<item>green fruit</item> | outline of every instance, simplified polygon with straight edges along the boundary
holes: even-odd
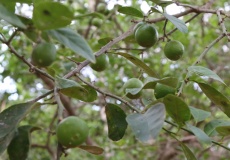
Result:
[[[184,52],[184,47],[182,43],[178,41],[174,40],[168,42],[167,43],[164,48],[164,53],[167,58],[173,61],[175,61],[181,58]]]
[[[145,47],[150,47],[152,46],[157,42],[158,38],[158,33],[154,26],[153,26],[149,24],[144,24],[137,28],[137,29],[135,33],[135,39],[140,46]]]
[[[99,3],[97,6],[96,11],[102,13],[104,13],[106,10],[106,4],[104,3]]]
[[[135,35],[135,33],[138,28],[144,24],[146,24],[146,23],[142,21],[142,22],[137,23],[134,28],[133,30],[134,32]]]
[[[101,26],[102,22],[102,20],[97,18],[94,18],[92,21],[92,25],[96,26],[97,27]]]
[[[33,50],[32,55],[32,60],[34,64],[41,67],[45,67],[51,65],[54,61],[56,57],[56,49],[54,44],[45,42],[41,42],[43,43],[40,43],[36,46],[35,47]]]
[[[125,83],[123,87],[126,94],[126,89],[136,89],[141,88],[143,87],[143,83],[138,79],[136,78],[132,78],[130,79]],[[141,96],[141,92],[139,92],[135,94],[127,93],[126,96],[131,99],[136,99],[140,97]]]
[[[107,68],[108,64],[107,56],[104,54],[102,55],[100,55],[100,56],[96,58],[96,62],[95,63],[91,63],[90,65],[92,69],[98,72],[99,72],[103,71]]]
[[[89,130],[87,125],[86,122],[79,118],[74,116],[69,116],[61,121],[58,125],[56,129],[57,138],[59,143],[68,148],[71,148],[79,146],[81,144],[87,140]]]
[[[163,84],[157,83],[154,90],[154,94],[156,98],[157,99],[162,98],[169,94],[175,94],[175,90],[176,92],[175,88],[173,88],[169,86]]]

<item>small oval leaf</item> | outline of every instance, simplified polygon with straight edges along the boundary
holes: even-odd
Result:
[[[105,110],[108,126],[109,138],[114,141],[117,141],[121,139],[124,135],[127,127],[126,116],[125,112],[119,107],[116,105],[109,103],[108,103],[105,108]]]
[[[187,126],[194,134],[200,142],[210,145],[212,142],[212,141],[209,136],[200,129],[196,127],[189,124],[187,124]]]
[[[129,15],[141,18],[143,18],[143,13],[137,9],[132,7],[120,7],[118,8],[118,12],[119,12],[123,14]]]
[[[164,122],[165,116],[165,109],[164,104],[160,103],[159,103],[150,107],[144,114],[136,113],[128,115],[126,119],[131,128],[134,133],[135,137],[139,140],[144,143],[152,143],[154,139],[156,139],[159,133],[162,128]]]
[[[181,20],[173,16],[166,13],[163,13],[164,16],[175,25],[177,29],[183,33],[187,33],[188,31],[188,29],[185,23]]]
[[[229,136],[230,134],[230,126],[218,126],[220,127],[216,127],[216,131],[222,136]]]
[[[189,108],[185,102],[180,98],[174,95],[170,94],[168,94],[168,95],[164,97],[163,101],[165,105],[166,109],[166,110],[169,115],[180,127],[184,125],[186,121],[190,120],[191,116],[191,114]]]
[[[103,153],[104,151],[104,149],[97,146],[91,146],[81,145],[77,147],[88,152],[95,155],[99,155]]]
[[[193,117],[197,123],[198,122],[205,120],[207,117],[211,116],[211,113],[197,108],[190,106],[189,107],[189,108]]]
[[[211,70],[207,68],[200,66],[192,66],[188,67],[188,75],[192,76],[190,75],[195,74],[200,77],[205,76],[221,82],[222,83],[226,85],[222,79],[215,73]]]
[[[157,78],[158,76],[156,72],[155,72],[143,62],[139,59],[134,56],[131,55],[126,53],[118,52],[113,54],[117,54],[122,56],[130,61],[134,64],[142,69],[150,76]]]
[[[47,31],[48,35],[50,35],[50,36],[71,49],[77,54],[78,54],[83,57],[91,61],[91,62],[95,62],[95,57],[92,50],[84,38],[72,30],[68,28],[61,28],[63,29],[59,29]]]
[[[0,15],[0,19],[2,19],[13,25],[21,28],[26,29],[26,25],[22,23],[22,22],[15,14],[11,12],[1,4],[0,5],[0,9],[1,13]]]
[[[216,136],[217,134],[216,128],[220,126],[230,126],[230,121],[216,119],[214,120],[213,120],[208,123],[204,126],[204,131],[207,135],[212,136]]]
[[[229,117],[230,117],[230,100],[221,93],[214,88],[207,84],[203,83],[198,83],[199,86],[206,96],[215,104]]]
[[[60,28],[70,24],[73,18],[73,14],[71,10],[66,6],[58,2],[54,2],[45,1],[37,3],[34,5],[33,16],[33,21],[37,29],[44,30],[51,29]]]

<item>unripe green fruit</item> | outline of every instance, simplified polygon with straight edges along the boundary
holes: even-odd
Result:
[[[132,89],[144,87],[143,86],[142,80],[141,82],[140,80],[136,78],[132,78],[130,79],[125,83],[123,87],[125,92],[126,92],[126,89]],[[134,94],[128,93],[127,92],[126,96],[131,99],[136,99],[140,97],[141,96],[141,92],[137,92],[139,93],[132,95]]]
[[[97,27],[101,26],[102,22],[102,20],[97,18],[94,18],[92,21],[92,25],[96,26]]]
[[[146,24],[146,23],[142,21],[142,22],[137,23],[134,28],[133,30],[134,32],[135,35],[135,33],[138,28],[144,24]]]
[[[137,29],[135,33],[135,38],[138,44],[143,47],[151,47],[157,42],[158,38],[158,32],[155,28],[155,27],[149,24],[144,24],[137,28]]]
[[[104,3],[99,3],[97,6],[96,11],[102,13],[104,13],[106,10],[106,4]]]
[[[184,47],[182,43],[178,41],[174,40],[168,42],[167,43],[164,48],[164,53],[167,58],[173,61],[175,61],[181,58],[184,52]]]
[[[35,47],[33,50],[32,55],[32,60],[34,64],[41,67],[45,67],[51,65],[55,59],[56,57],[56,49],[54,44],[45,42],[42,42],[40,43],[36,46]]]
[[[98,72],[99,72],[103,71],[107,68],[108,64],[107,56],[104,54],[102,55],[100,55],[100,56],[96,58],[96,62],[95,63],[91,63],[90,65],[92,69]]]
[[[156,99],[162,98],[169,94],[175,94],[176,90],[176,89],[166,85],[159,83],[157,83],[154,90],[154,94]]]
[[[58,125],[56,129],[56,133],[57,137],[59,143],[68,148],[71,148],[79,146],[81,144],[87,140],[89,130],[87,125],[86,122],[79,118],[74,116],[69,116],[61,121]]]

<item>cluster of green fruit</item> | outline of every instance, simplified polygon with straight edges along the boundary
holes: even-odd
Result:
[[[147,47],[148,48],[153,46],[158,40],[158,32],[154,26],[145,22],[139,22],[134,28],[134,33],[136,42],[141,46],[143,47]],[[167,43],[164,48],[164,53],[167,58],[173,61],[175,61],[181,58],[184,52],[184,47],[182,43],[178,41],[174,40],[168,42]]]
[[[126,95],[129,99],[136,99],[140,97],[141,95],[141,91],[143,87],[143,82],[136,78],[132,78],[125,82],[125,83],[123,87],[124,91]],[[158,99],[162,98],[169,94],[175,94],[176,90],[175,88],[159,83],[158,82],[155,86],[154,91],[155,98]]]
[[[67,148],[73,148],[78,146],[85,142],[88,136],[89,130],[89,129],[85,121],[77,117],[73,116],[69,116],[61,121],[57,126],[56,131],[57,138],[59,143],[63,146]]]

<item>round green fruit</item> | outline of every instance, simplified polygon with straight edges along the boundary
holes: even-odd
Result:
[[[130,79],[125,83],[123,87],[126,94],[126,89],[131,89],[140,88],[144,87],[143,86],[142,80],[141,82],[140,80],[136,78],[132,78]],[[140,97],[141,96],[141,92],[139,92],[135,94],[127,93],[126,96],[131,99],[136,99]]]
[[[97,27],[101,26],[102,22],[102,20],[97,18],[94,18],[92,21],[92,25],[96,26]]]
[[[151,25],[146,23],[147,24],[142,24],[142,25],[138,27],[135,33],[135,39],[140,46],[145,47],[151,47],[157,42],[158,38],[158,32],[155,28],[155,27]]]
[[[169,94],[175,94],[176,91],[175,88],[173,88],[169,86],[163,84],[157,83],[154,90],[154,94],[156,99],[162,98]]]
[[[135,35],[136,30],[141,26],[147,23],[144,22],[142,21],[138,23],[137,23],[134,28],[133,30]]]
[[[104,54],[102,55],[100,55],[100,56],[96,58],[96,62],[95,63],[91,63],[90,65],[92,69],[98,72],[99,72],[103,71],[107,68],[108,64],[107,56]]]
[[[56,57],[56,49],[54,44],[45,42],[41,42],[43,43],[40,43],[36,46],[35,47],[32,52],[32,60],[35,65],[42,67],[46,67],[52,64],[54,61]]]
[[[181,58],[184,52],[184,47],[182,43],[178,41],[174,40],[168,42],[167,43],[164,48],[164,53],[167,58],[173,61],[175,61]]]
[[[96,11],[102,13],[104,13],[106,10],[106,4],[104,3],[99,3],[97,6]]]
[[[61,121],[58,125],[56,129],[57,138],[59,143],[68,148],[71,148],[79,146],[81,144],[87,140],[89,130],[87,125],[86,122],[79,118],[74,116],[69,116]]]

